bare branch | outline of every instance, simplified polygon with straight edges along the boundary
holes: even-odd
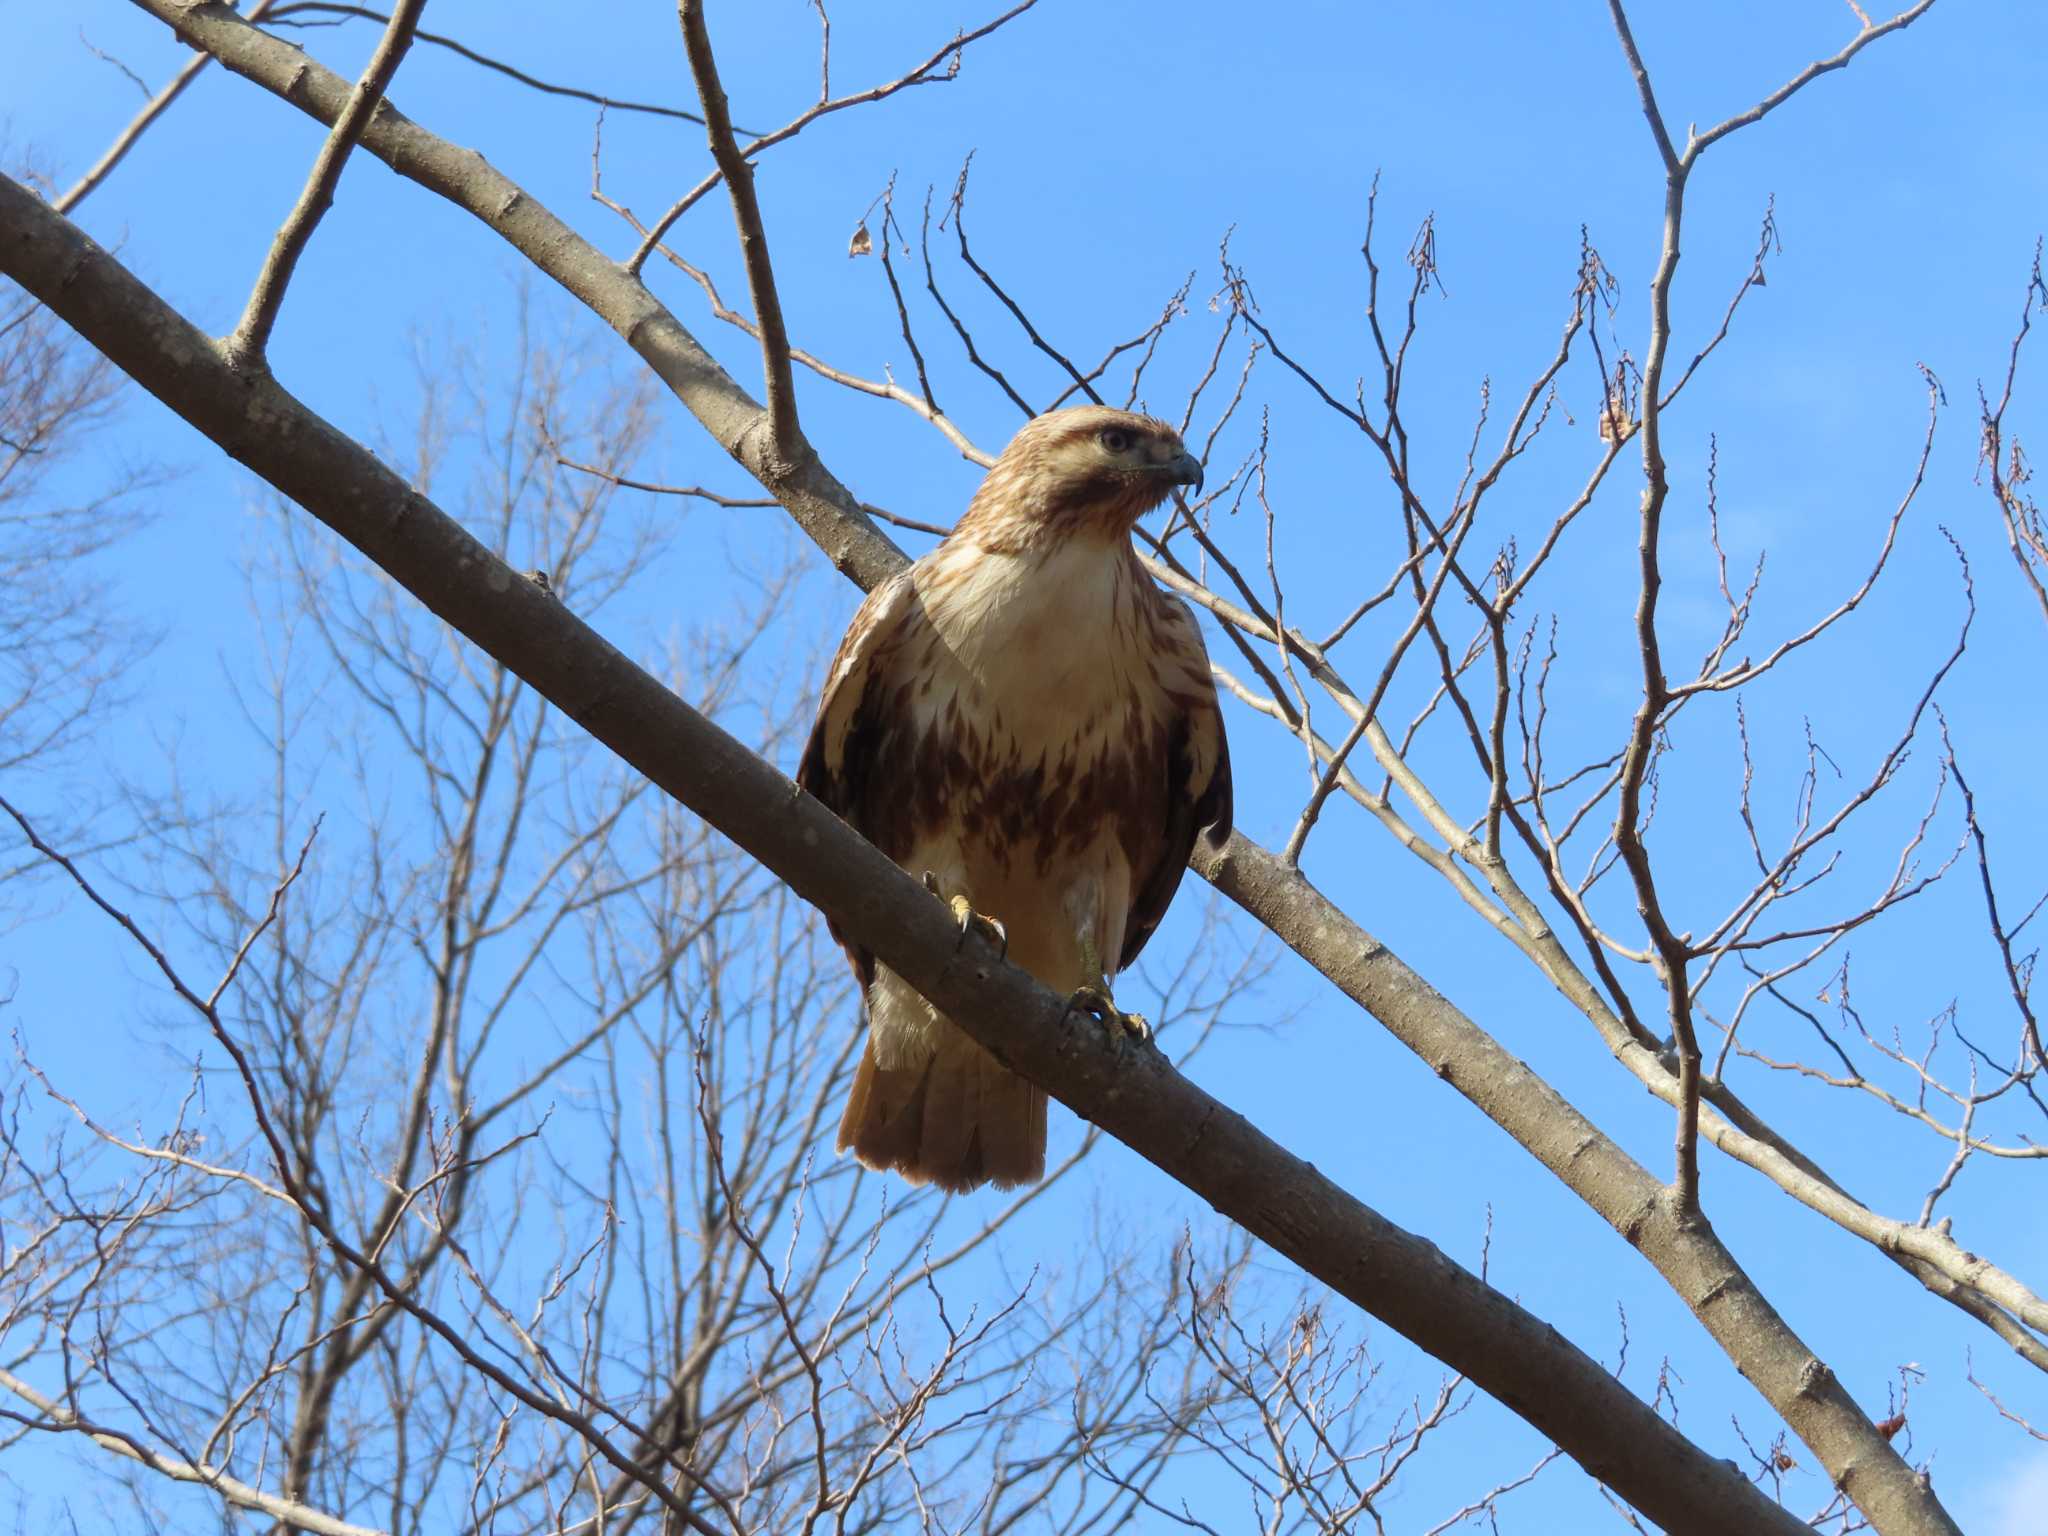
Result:
[[[1928,12],[1936,0],[1918,0],[1915,4],[1901,11],[1883,23],[1873,25],[1858,13],[1865,25],[1853,40],[1836,54],[1812,64],[1750,108],[1727,119],[1703,133],[1691,134],[1685,154],[1689,164],[1709,145],[1737,130],[1759,121],[1821,75],[1844,67],[1867,46],[1885,36],[1909,26]]]
[[[414,32],[416,42],[436,46],[542,94],[589,102],[604,110],[655,116],[703,125],[702,116],[679,108],[621,99],[585,89],[551,83],[503,61],[479,52],[453,37],[421,29]],[[292,0],[280,6],[253,9],[246,15],[249,21],[259,20],[267,10],[273,25],[311,26],[335,24],[295,20],[301,15],[328,15],[340,20],[356,18],[388,26],[391,17],[368,7],[317,0]]]
[[[334,196],[349,155],[361,137],[405,55],[426,0],[399,0],[376,50],[327,137],[298,200],[275,236],[237,327],[224,344],[236,367],[262,367],[270,335],[297,263]]]
[[[742,151],[749,159],[797,135],[818,119],[846,108],[878,102],[914,86],[953,80],[958,74],[965,47],[991,34],[1017,16],[1032,8],[1038,0],[1022,0],[984,25],[959,34],[900,77],[883,85],[815,104],[779,129],[758,136]],[[636,275],[676,220],[718,184],[725,174],[721,165],[672,205],[644,234],[642,242],[622,266]],[[949,65],[943,73],[937,71],[941,62]]]
[[[804,445],[798,422],[787,335],[749,160],[738,148],[704,20],[702,0],[679,0],[679,16],[690,66],[703,106],[710,150],[728,190],[762,350],[767,440],[763,451],[771,460],[790,461],[801,455]]]
[[[325,1536],[384,1536],[375,1529],[343,1521],[309,1505],[253,1487],[211,1466],[195,1464],[155,1450],[127,1435],[80,1416],[9,1371],[0,1368],[0,1385],[38,1410],[34,1419],[0,1408],[0,1415],[34,1427],[81,1434],[103,1449],[141,1464],[151,1471],[175,1481],[203,1485],[237,1508],[268,1515],[292,1527]]]
[[[150,126],[171,106],[213,58],[202,51],[184,64],[129,122],[101,156],[53,205],[57,212],[68,214],[111,174]],[[274,9],[278,0],[257,0],[249,9],[245,18],[252,23],[261,20]]]

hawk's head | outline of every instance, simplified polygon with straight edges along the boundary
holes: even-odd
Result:
[[[1048,412],[1027,423],[1010,442],[971,503],[962,526],[972,523],[983,544],[1003,539],[1021,543],[1043,537],[1098,532],[1121,537],[1177,485],[1201,487],[1202,467],[1171,426],[1153,417],[1090,404]]]

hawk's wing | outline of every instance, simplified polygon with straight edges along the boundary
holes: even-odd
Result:
[[[1118,970],[1129,968],[1163,919],[1184,873],[1199,830],[1212,848],[1221,848],[1232,832],[1233,792],[1227,741],[1203,640],[1191,610],[1181,600],[1163,595],[1167,614],[1160,636],[1168,673],[1183,672],[1185,691],[1174,691],[1177,713],[1170,725],[1165,784],[1166,810],[1163,835],[1149,869],[1133,870],[1133,893]]]
[[[899,776],[888,771],[887,759],[900,740],[896,722],[890,718],[897,684],[887,676],[890,662],[900,655],[906,623],[919,608],[908,567],[874,589],[857,610],[828,672],[817,716],[800,761],[795,781],[861,834],[898,861],[909,854],[907,838],[898,834],[907,821]],[[873,954],[850,944],[829,919],[832,933],[846,949],[863,990],[874,980]]]

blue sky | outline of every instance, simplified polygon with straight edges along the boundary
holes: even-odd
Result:
[[[1358,249],[1373,176],[1389,282],[1420,219],[1434,214],[1444,295],[1429,295],[1406,400],[1423,494],[1449,500],[1482,377],[1506,400],[1550,353],[1567,308],[1582,226],[1620,280],[1617,334],[1640,358],[1661,173],[1602,7],[1536,4],[1221,6],[1043,4],[968,55],[960,78],[825,121],[764,159],[758,181],[793,337],[851,371],[912,377],[876,262],[846,259],[846,238],[891,174],[908,227],[927,185],[942,198],[971,150],[975,249],[1078,357],[1134,334],[1192,270],[1194,299],[1154,364],[1152,404],[1175,410],[1212,344],[1216,245],[1226,231],[1273,330],[1304,363],[1340,385],[1370,367]],[[1974,383],[2001,370],[2048,199],[2038,67],[2047,22],[2026,0],[1943,0],[1926,19],[1708,154],[1693,182],[1675,318],[1681,361],[1720,318],[1772,202],[1783,250],[1673,422],[1666,643],[1688,656],[1719,626],[1701,493],[1709,432],[1718,444],[1722,524],[1737,564],[1770,551],[1754,634],[1789,633],[1854,586],[1912,469],[1926,410],[1920,362],[1948,388],[1927,482],[1879,591],[1825,649],[1776,675],[1752,701],[1763,817],[1787,825],[1804,720],[1853,782],[1884,748],[1952,639],[1962,604],[1944,525],[1972,556],[1979,613],[1968,656],[1940,695],[2016,901],[2047,852],[2040,669],[2048,632],[2026,606],[1975,470]],[[1613,1233],[1365,1017],[1287,964],[1258,1001],[1280,1027],[1225,1035],[1195,1075],[1370,1203],[1473,1264],[1490,1205],[1494,1280],[1596,1355],[1612,1359],[1625,1306],[1639,1390],[1665,1354],[1683,1379],[1682,1425],[1724,1455],[1731,1411],[1753,1429],[1769,1416],[1662,1284]],[[1966,1530],[2017,1534],[2048,1463],[1962,1381],[1966,1350],[2011,1402],[2048,1420],[2048,1397],[1991,1337],[1752,1175],[1708,1153],[1707,1211],[1793,1324],[1875,1409],[1896,1366],[1915,1362],[1914,1441]],[[408,419],[420,338],[502,341],[521,263],[485,229],[365,158],[352,165],[287,301],[272,357],[281,379],[340,426],[371,439]],[[236,773],[228,688],[256,644],[238,563],[263,536],[247,477],[140,398],[109,450],[180,472],[109,566],[124,609],[162,630],[140,707],[107,745],[138,763],[173,736],[199,772]],[[82,210],[81,222],[204,328],[226,331],[320,141],[314,127],[253,87],[211,71]],[[1669,1167],[1669,1114],[1619,1071],[1551,989],[1361,816],[1339,806],[1309,848],[1310,876],[1660,1174]],[[1271,408],[1276,545],[1291,610],[1315,629],[1381,581],[1398,536],[1393,504],[1363,442],[1263,364],[1254,404]],[[79,36],[158,82],[184,57],[152,21],[113,0],[10,9],[0,23],[0,133],[67,184],[140,100]],[[1719,121],[1852,35],[1842,0],[1727,0],[1711,8],[1639,5],[1634,27],[1672,125]],[[430,129],[472,146],[615,256],[634,242],[588,195],[594,115],[417,48],[392,95]],[[554,6],[438,0],[426,22],[545,75],[629,98],[677,102],[687,87],[669,6],[603,6],[572,28]],[[1636,481],[1617,474],[1549,590],[1572,686],[1558,729],[1590,748],[1619,736],[1638,688],[1629,647]],[[1860,997],[1873,1017],[1909,1032],[1946,1005],[2005,1030],[1972,870],[1854,944]],[[133,962],[108,965],[105,935],[66,909],[37,926],[10,1012],[44,1055],[86,1062],[160,1006]],[[912,415],[799,379],[809,436],[857,494],[910,516],[949,522],[978,477]],[[1729,715],[1705,709],[1681,731],[1655,847],[1692,925],[1742,882]],[[1743,1088],[1877,1209],[1910,1216],[1940,1168],[1942,1147],[1882,1110],[1800,1085],[1751,1079]],[[657,509],[676,521],[666,589],[637,595],[612,622],[628,650],[745,599],[722,573],[797,547],[776,513]],[[807,104],[817,85],[811,11],[791,0],[717,6],[713,29],[737,121],[770,128]],[[1973,1166],[1950,1201],[1959,1234],[2037,1284],[2048,1269],[2037,1165]],[[985,10],[949,2],[834,15],[835,86],[888,79]],[[649,216],[702,172],[697,128],[612,114],[604,125],[605,192]],[[1284,840],[1304,790],[1299,748],[1242,709],[1231,715],[1242,830],[1271,847]],[[1596,401],[1575,362],[1561,421],[1494,509],[1527,542],[1587,463]],[[1018,413],[964,364],[934,320],[922,333],[942,403],[982,447],[999,448]],[[1933,753],[1919,753],[1841,878],[1878,877],[1931,790]],[[745,493],[739,472],[675,409],[644,472]],[[1563,1530],[1600,1506],[1579,1479],[1552,1474],[1510,1506],[1505,1529]],[[1168,1230],[1200,1212],[1163,1178],[1112,1148],[1099,1177]],[[711,197],[680,225],[676,245],[742,294],[723,200]],[[741,379],[758,377],[752,344],[712,320],[694,288],[663,271],[657,289]],[[859,594],[814,570],[791,649],[829,645]],[[1452,1508],[1480,1461],[1424,1466],[1403,1514]],[[364,27],[299,34],[331,66],[357,69],[373,38]],[[1052,367],[1004,336],[1001,364],[1034,401],[1059,388]],[[603,328],[543,291],[540,306],[631,363]],[[1386,1340],[1405,1394],[1435,1381],[1432,1367]],[[1001,321],[955,266],[952,286],[987,337]],[[1221,537],[1257,564],[1262,532],[1248,511]],[[1388,635],[1360,632],[1347,667],[1370,678]],[[107,1102],[147,1105],[154,1089],[110,1073]],[[1503,1467],[1536,1442],[1502,1416]]]

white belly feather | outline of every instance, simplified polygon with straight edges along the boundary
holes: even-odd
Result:
[[[971,726],[1007,744],[1027,763],[1052,744],[1073,745],[1083,759],[1098,754],[1131,710],[1144,704],[1150,676],[1137,651],[1136,616],[1128,561],[1115,546],[1074,538],[1045,553],[976,555],[970,562],[937,565],[928,584],[920,581],[928,616],[942,643],[941,678],[920,705],[924,723],[937,722],[951,703]]]
[[[1079,775],[1159,720],[1169,702],[1140,645],[1137,579],[1121,544],[1075,537],[1045,551],[1005,554],[969,549],[917,572],[917,586],[934,638],[933,654],[920,658],[928,683],[911,702],[920,728],[961,731],[986,744],[991,762],[1027,771],[1042,765],[1049,777]],[[1134,878],[1114,825],[1105,824],[1079,848],[1065,848],[1047,864],[1030,848],[1005,859],[963,838],[957,823],[924,835],[904,864],[914,873],[932,872],[945,896],[959,895],[1006,926],[1011,959],[1060,992],[1106,979],[1121,955]],[[944,1022],[915,990],[883,967],[870,993],[876,1059],[884,1067],[910,1066],[931,1052]]]

